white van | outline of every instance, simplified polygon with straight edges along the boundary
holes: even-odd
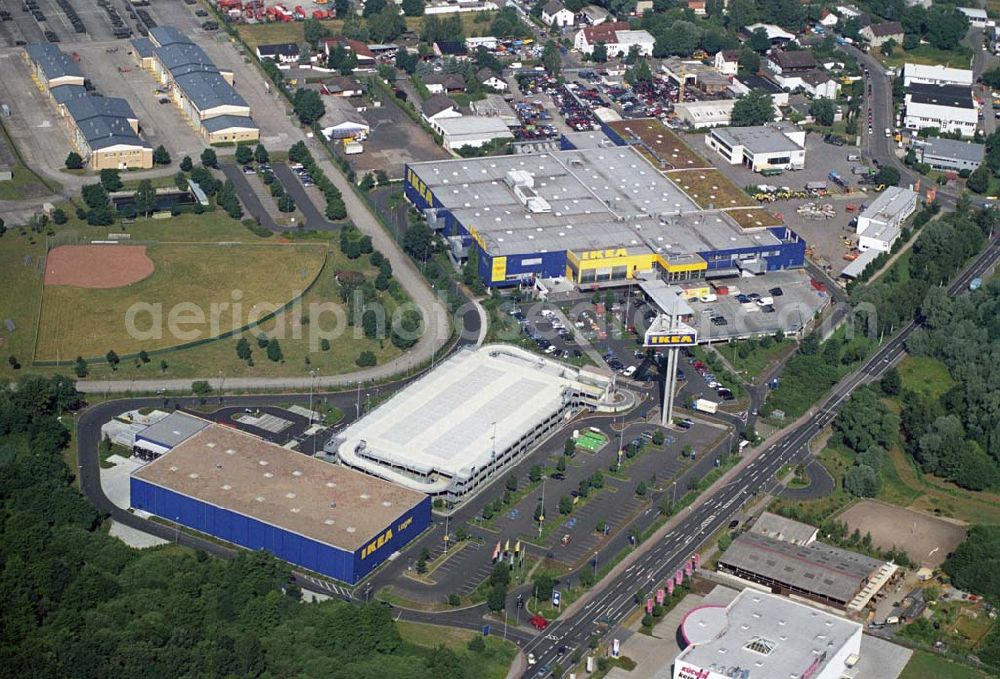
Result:
[[[774,302],[772,297],[768,296],[766,297],[762,297],[757,300],[756,303],[759,306],[766,306],[773,305]]]
[[[634,365],[630,365],[624,370],[622,374],[626,377],[630,377],[636,373],[638,367]]]

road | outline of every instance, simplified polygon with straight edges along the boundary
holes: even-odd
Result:
[[[599,584],[572,614],[551,624],[543,635],[536,636],[523,650],[534,654],[539,665],[551,665],[559,660],[561,646],[570,655],[574,649],[585,650],[599,623],[607,624],[612,631],[634,607],[633,595],[637,590],[652,591],[678,570],[716,532],[728,524],[744,503],[757,493],[773,491],[777,485],[774,475],[785,464],[807,460],[809,456],[808,443],[833,420],[839,407],[857,387],[877,378],[905,355],[904,343],[916,327],[912,321],[880,348],[859,368],[841,380],[827,397],[811,410],[808,416],[742,467],[733,479],[708,496],[703,496],[701,503],[686,512],[680,524],[659,538],[644,545],[640,556],[625,568]],[[1000,245],[994,240],[957,278],[949,288],[949,294],[954,296],[966,290],[970,280],[990,269],[1000,257]],[[525,678],[535,674],[535,668],[529,668]]]

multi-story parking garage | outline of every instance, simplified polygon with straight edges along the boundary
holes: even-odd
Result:
[[[564,424],[568,416],[584,408],[597,406],[609,396],[610,380],[601,372],[585,368],[578,370],[509,345],[491,345],[460,351],[333,438],[324,449],[345,465],[451,502],[459,502],[480,490],[500,471],[517,460]]]
[[[670,157],[656,150],[657,135],[657,121],[628,121],[638,132],[632,136],[609,127],[606,136],[595,142],[588,133],[585,147],[577,148],[570,134],[563,141],[563,152],[424,162],[406,166],[405,195],[448,240],[455,258],[477,257],[480,275],[488,286],[513,286],[541,277],[564,277],[585,288],[622,284],[641,272],[656,271],[668,281],[681,281],[802,267],[806,243],[773,214],[749,205],[749,198],[678,140],[688,164],[670,164]]]

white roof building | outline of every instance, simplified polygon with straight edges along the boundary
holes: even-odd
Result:
[[[774,44],[789,42],[795,39],[795,35],[784,30],[779,26],[772,24],[757,23],[745,26],[745,31],[750,35],[759,28],[763,28],[766,31],[768,39]]]
[[[859,215],[856,232],[860,235],[859,248],[862,252],[871,249],[885,252],[889,251],[900,234],[903,221],[916,210],[918,197],[917,192],[901,187],[889,187],[881,194]]]
[[[685,102],[675,104],[675,113],[680,120],[696,129],[701,129],[718,126],[728,126],[730,122],[735,100],[730,99],[726,100],[713,100]]]
[[[549,0],[542,6],[541,13],[541,19],[546,25],[559,27],[572,26],[575,21],[575,14],[564,6],[559,0]]]
[[[441,119],[435,122],[434,127],[439,131],[443,138],[443,146],[447,149],[454,151],[467,147],[478,148],[486,145],[496,139],[513,139],[513,135],[505,122],[497,117],[476,115]]]
[[[731,165],[741,164],[757,172],[769,169],[803,169],[805,165],[805,131],[791,124],[776,123],[757,127],[730,127],[714,129],[705,136],[706,145],[716,151]]]
[[[937,128],[942,131],[957,132],[964,136],[974,136],[978,122],[978,109],[970,88],[966,86],[922,84],[914,83],[907,88],[905,96],[905,115],[903,121],[906,128],[916,130],[927,128]]]
[[[986,10],[981,8],[965,7],[957,7],[958,11],[965,15],[969,20],[971,26],[977,28],[984,28],[987,24],[989,19]]]
[[[598,25],[585,26],[574,35],[574,47],[587,55],[592,55],[595,47],[599,42],[605,45],[609,59],[628,55],[633,46],[638,47],[640,54],[644,56],[651,56],[655,40],[651,34],[644,30],[632,30],[628,22],[617,22],[609,23],[605,22]]]
[[[840,679],[858,662],[861,653],[862,625],[779,596],[745,588],[729,605],[704,605],[690,611],[681,622],[681,635],[687,646],[675,659],[672,679],[712,679],[796,677],[814,679]]]
[[[908,87],[914,84],[946,85],[951,84],[971,87],[974,79],[972,70],[947,67],[943,65],[928,65],[909,63],[905,63],[903,69],[904,86]]]
[[[511,346],[490,345],[459,351],[423,377],[396,393],[393,397],[336,435],[325,448],[345,464],[409,488],[454,501],[468,498],[564,423],[566,417],[585,405],[596,403],[605,395],[610,380],[591,371],[582,371]]]

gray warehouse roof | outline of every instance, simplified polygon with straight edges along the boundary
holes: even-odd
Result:
[[[257,125],[251,117],[232,115],[223,115],[214,117],[203,121],[202,126],[207,130],[212,133],[231,128],[241,128],[258,129]]]
[[[944,138],[931,138],[926,141],[923,153],[939,158],[944,158],[972,162],[981,163],[984,157],[985,145],[971,142]]]
[[[147,58],[152,56],[154,52],[154,46],[150,39],[145,37],[139,37],[131,40],[130,42],[134,50],[140,57]]]
[[[157,26],[149,30],[149,37],[154,44],[161,47],[176,43],[191,43],[191,40],[177,29],[171,26]]]
[[[54,87],[50,89],[50,94],[57,103],[61,104],[65,104],[71,99],[88,96],[89,94],[83,85],[67,84]]]
[[[859,215],[868,218],[889,221],[897,214],[910,208],[910,203],[917,196],[912,190],[901,187],[889,186]]]
[[[137,434],[136,438],[146,440],[170,448],[178,445],[203,429],[209,426],[210,422],[202,419],[179,411],[175,411]]]
[[[678,655],[676,661],[735,677],[744,676],[750,679],[771,679],[805,677],[807,669],[816,666],[811,676],[839,676],[847,668],[829,666],[850,641],[854,653],[860,646],[862,628],[860,624],[772,594],[745,589],[727,606],[705,606],[693,610],[683,622],[682,633],[693,643]],[[746,668],[746,675],[728,673],[729,668]]]
[[[68,98],[64,103],[69,114],[74,120],[77,127],[90,147],[94,150],[118,145],[149,146],[135,131],[130,122],[137,118],[128,102],[124,99],[90,95]]]
[[[750,529],[751,532],[775,539],[800,545],[806,545],[815,540],[818,529],[811,525],[786,518],[770,512],[763,512],[753,524]]]
[[[864,555],[816,542],[802,546],[751,533],[745,533],[733,541],[731,545],[719,558],[719,565],[750,572],[836,601],[849,602],[862,587],[865,581],[882,566],[882,562]]]
[[[233,106],[246,107],[247,103],[225,80],[219,73],[215,72],[183,74],[175,79],[177,83],[200,111],[203,111],[220,106]]]
[[[69,76],[82,78],[83,74],[78,64],[56,46],[51,44],[28,44],[25,49],[30,58],[42,71],[48,80]]]
[[[159,45],[155,51],[156,57],[165,69],[169,71],[174,81],[192,103],[202,112],[221,106],[248,107],[247,103],[225,79],[213,61],[201,47],[192,43],[189,39],[171,26],[159,26],[149,31],[152,44]]]
[[[789,152],[803,150],[800,146],[779,130],[769,126],[750,126],[746,127],[717,128],[710,133],[731,146],[742,146],[751,153],[772,153]]]

